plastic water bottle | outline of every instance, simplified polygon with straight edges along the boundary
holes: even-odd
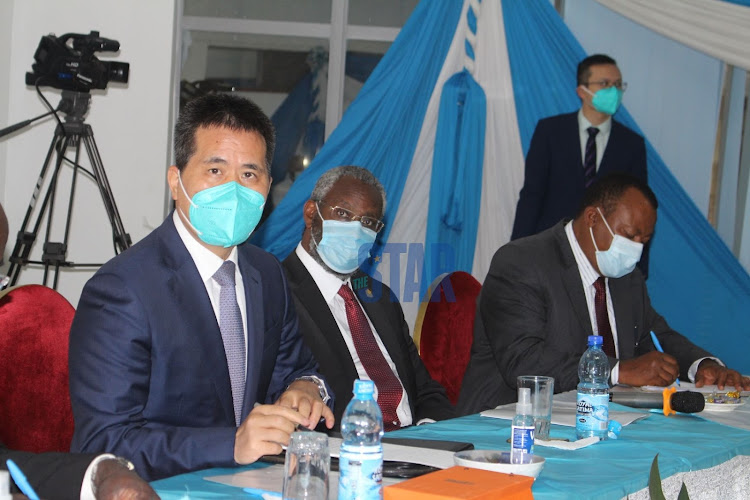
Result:
[[[599,336],[588,336],[588,348],[581,358],[578,369],[579,379],[577,394],[576,434],[578,439],[595,436],[606,440],[608,425],[609,381],[610,368],[607,356],[602,349],[603,338]]]
[[[342,442],[339,458],[339,486],[338,499],[343,500],[370,500],[383,498],[382,479],[383,454],[381,440],[383,433],[382,412],[373,397],[374,383],[369,380],[354,380],[354,397],[350,402],[342,416],[341,425]]]
[[[530,400],[530,388],[518,388],[518,401],[516,407],[516,415],[512,422],[511,453],[511,463],[516,464],[528,463],[530,457],[533,453],[535,423],[532,413],[532,406]]]

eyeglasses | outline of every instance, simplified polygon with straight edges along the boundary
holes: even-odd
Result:
[[[626,90],[628,85],[627,82],[617,81],[613,82],[606,79],[603,80],[586,82],[585,84],[586,86],[595,85],[599,86],[603,88],[608,88],[613,86],[617,88],[622,91]]]
[[[384,226],[384,223],[380,220],[374,217],[357,215],[348,209],[337,206],[333,206],[325,204],[324,206],[330,208],[330,218],[336,220],[344,222],[359,221],[362,226],[375,232],[380,232]],[[316,202],[318,206],[320,210],[320,202]]]

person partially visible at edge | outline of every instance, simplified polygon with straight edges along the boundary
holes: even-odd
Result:
[[[34,453],[7,449],[0,441],[0,470],[7,470],[6,460],[12,459],[24,473],[30,485],[43,500],[70,500],[74,499],[89,500],[151,500],[159,498],[151,486],[138,476],[126,460],[110,454],[87,454],[50,452],[42,453]],[[12,480],[11,491],[15,497],[21,498],[17,487]]]
[[[162,225],[137,244],[105,264],[84,287],[70,333],[70,388],[75,424],[72,450],[90,452],[110,450],[133,461],[138,473],[151,480],[199,469],[252,463],[263,455],[280,453],[297,426],[315,428],[322,416],[328,428],[334,425],[329,389],[317,370],[318,366],[300,336],[294,304],[280,263],[270,254],[246,242],[259,220],[271,185],[270,167],[274,146],[273,124],[254,103],[233,95],[211,94],[190,101],[181,112],[175,131],[175,164],[168,169],[167,179],[176,208]]]

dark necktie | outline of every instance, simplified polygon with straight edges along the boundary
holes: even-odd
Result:
[[[226,260],[212,278],[220,285],[220,298],[219,302],[220,316],[219,324],[228,365],[236,424],[240,425],[245,386],[245,363],[246,357],[244,332],[241,313],[237,301],[235,287],[235,265],[232,261]]]
[[[590,127],[587,129],[589,136],[586,143],[584,159],[584,175],[585,187],[588,188],[593,182],[596,175],[596,162],[597,156],[596,139],[599,129],[595,127]]]
[[[394,430],[400,428],[400,422],[397,416],[396,409],[402,398],[402,387],[399,380],[394,374],[378,346],[365,314],[351,289],[346,285],[342,285],[338,293],[344,299],[347,318],[356,351],[367,374],[377,387],[378,395],[377,402],[383,414],[384,427],[386,431]]]
[[[616,357],[615,347],[607,309],[606,288],[605,277],[599,277],[594,284],[596,290],[595,299],[595,311],[598,330],[598,334],[603,337],[603,351],[610,357]]]

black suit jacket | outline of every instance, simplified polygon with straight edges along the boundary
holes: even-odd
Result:
[[[88,467],[97,454],[51,453],[34,453],[10,450],[0,443],[0,470],[7,470],[6,460],[11,459],[19,466],[40,498],[48,500],[56,500],[79,499],[83,478]],[[12,481],[12,493],[20,493]]]
[[[430,376],[421,359],[411,337],[399,302],[386,285],[362,273],[358,273],[352,278],[355,283],[366,282],[367,286],[359,289],[357,293],[364,309],[395,365],[400,379],[408,396],[414,424],[424,418],[440,420],[455,417],[455,412],[442,386]],[[305,341],[319,365],[319,370],[336,394],[334,413],[336,420],[335,430],[339,429],[341,416],[352,397],[353,382],[358,378],[356,368],[336,322],[316,283],[299,258],[294,250],[283,263],[294,298],[299,320],[299,328]]]
[[[579,270],[564,228],[565,220],[537,235],[510,242],[496,252],[478,300],[478,309],[470,360],[464,378],[458,405],[459,414],[473,413],[517,400],[517,375],[542,375],[555,377],[555,393],[574,389],[578,383],[578,363],[587,346],[587,336],[592,334],[592,327]],[[666,321],[652,308],[644,280],[640,271],[636,268],[631,274],[608,281],[617,329],[619,359],[628,360],[656,349],[650,338],[650,330],[655,332],[666,352],[675,357],[680,365],[680,377],[687,380],[687,370],[695,360],[711,355],[669,327]],[[618,359],[610,358],[610,366],[614,366]]]
[[[533,235],[551,227],[564,218],[574,217],[580,206],[585,189],[585,184],[577,116],[577,112],[548,117],[539,121],[534,132],[526,158],[524,184],[520,192],[511,239]],[[609,139],[596,175],[597,179],[611,172],[623,172],[647,181],[646,149],[643,137],[613,119]]]

